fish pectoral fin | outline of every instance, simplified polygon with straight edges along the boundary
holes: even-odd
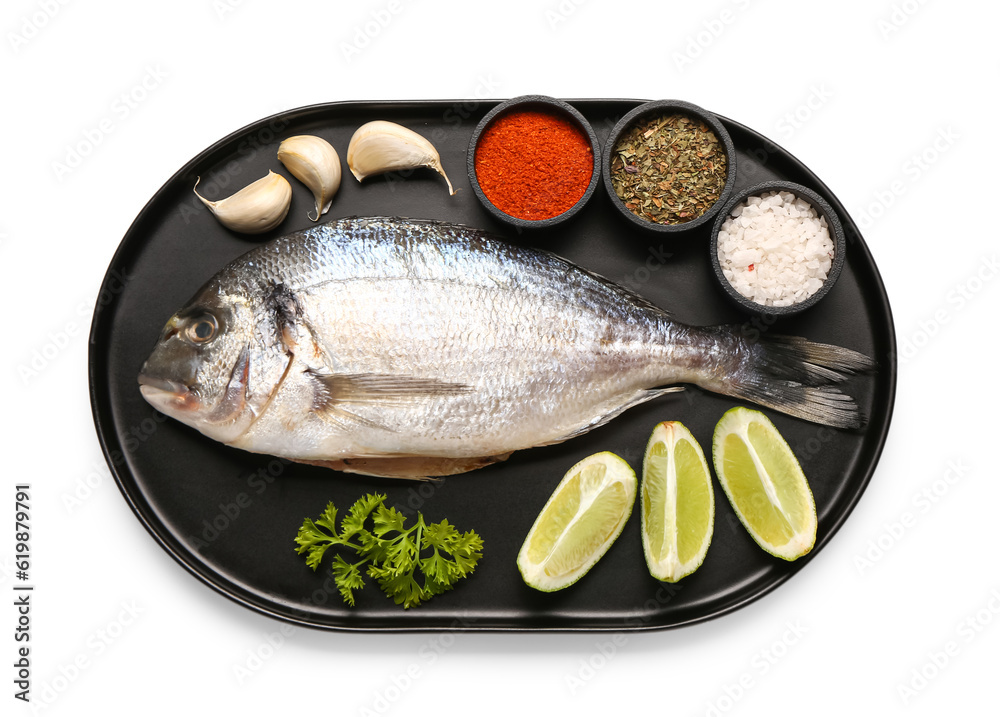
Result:
[[[378,477],[418,480],[429,480],[434,478],[459,474],[487,466],[508,459],[511,453],[491,456],[456,458],[421,456],[360,457],[325,461],[302,460],[297,462],[324,467],[345,472]]]
[[[616,402],[612,404],[606,404],[599,408],[597,417],[575,428],[570,432],[555,439],[539,445],[550,445],[560,443],[578,436],[607,423],[628,409],[645,402],[659,397],[663,395],[685,390],[682,386],[674,386],[666,388],[650,389],[645,389],[638,391],[622,403]]]
[[[344,432],[348,432],[359,425],[367,428],[378,429],[394,433],[396,430],[384,424],[359,415],[334,402],[325,406],[320,410],[313,409],[315,413],[323,420],[335,426]]]
[[[453,395],[467,393],[473,390],[470,385],[402,375],[394,375],[367,373],[359,374],[339,374],[307,369],[307,373],[314,379],[316,390],[313,405],[315,411],[322,412],[340,404],[351,403],[355,404],[362,403],[396,404],[422,397]]]

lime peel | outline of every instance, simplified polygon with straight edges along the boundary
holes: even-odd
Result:
[[[568,587],[585,575],[607,551],[621,533],[631,514],[635,500],[637,485],[635,473],[624,460],[610,452],[602,452],[587,457],[570,468],[555,489],[528,532],[517,558],[518,568],[526,584],[540,591],[551,592]]]
[[[660,581],[675,582],[695,571],[703,562],[712,539],[714,524],[714,494],[708,465],[700,445],[687,428],[681,422],[663,422],[654,427],[647,444],[644,460],[641,494],[642,540],[644,553],[650,574]]]
[[[791,448],[768,417],[761,412],[737,406],[725,413],[716,426],[713,438],[713,461],[717,476],[737,516],[755,541],[767,552],[790,561],[807,554],[815,544],[817,521],[815,502],[807,480]]]

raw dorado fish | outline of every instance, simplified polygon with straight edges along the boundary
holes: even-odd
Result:
[[[662,387],[686,382],[829,426],[854,427],[861,423],[855,401],[828,384],[871,366],[870,359],[854,351],[785,336],[747,341],[735,326],[694,328],[673,321],[667,313],[620,286],[547,252],[510,245],[481,231],[437,222],[386,218],[350,218],[294,233],[257,247],[225,267],[168,321],[139,377],[143,397],[157,409],[223,443],[246,450],[368,475],[418,477],[462,473],[506,458],[514,451],[564,441],[599,426],[631,407],[677,389]]]

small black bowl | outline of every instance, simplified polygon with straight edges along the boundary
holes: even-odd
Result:
[[[730,135],[716,115],[688,102],[677,100],[658,100],[642,104],[629,112],[616,124],[606,142],[602,168],[605,189],[618,212],[637,227],[657,233],[674,234],[705,225],[717,214],[731,192],[736,181],[736,150]],[[663,224],[650,221],[637,215],[627,208],[614,189],[611,174],[611,166],[615,153],[615,149],[621,136],[638,121],[650,115],[665,115],[683,114],[700,120],[710,127],[722,144],[727,157],[727,171],[726,180],[719,198],[704,214],[690,221],[677,224]]]
[[[538,229],[547,228],[565,221],[574,215],[590,200],[596,189],[600,175],[600,145],[594,130],[581,113],[567,103],[552,97],[541,95],[525,95],[502,102],[485,115],[473,132],[467,155],[467,171],[471,185],[477,197],[485,208],[494,218],[520,229]],[[589,140],[593,157],[593,167],[590,183],[581,197],[574,205],[562,213],[552,217],[537,220],[525,219],[508,214],[497,207],[487,198],[480,185],[476,174],[475,157],[479,141],[483,133],[495,119],[509,112],[530,109],[542,110],[560,114],[575,124]]]
[[[776,180],[758,184],[742,191],[730,199],[717,217],[713,225],[709,249],[709,257],[715,278],[726,295],[746,312],[774,316],[787,316],[797,314],[813,306],[828,293],[839,277],[845,261],[846,241],[844,232],[838,217],[830,205],[814,191],[802,185],[787,181]],[[718,255],[718,237],[724,223],[736,206],[749,198],[774,191],[791,193],[807,201],[826,222],[834,245],[834,254],[828,275],[822,286],[814,293],[799,303],[788,306],[768,306],[757,303],[740,294],[723,274]]]

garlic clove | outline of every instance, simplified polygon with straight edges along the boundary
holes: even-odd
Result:
[[[286,217],[290,206],[292,193],[290,183],[282,176],[270,171],[268,175],[248,185],[229,197],[218,201],[210,201],[198,194],[197,189],[200,177],[196,181],[194,192],[224,226],[235,231],[248,234],[259,234],[274,228]]]
[[[316,208],[316,218],[306,214],[313,221],[318,221],[320,217],[329,210],[333,197],[340,187],[342,173],[340,158],[334,147],[322,138],[311,135],[298,135],[286,139],[279,145],[277,157],[290,172],[313,192]]]
[[[386,172],[428,167],[435,170],[445,178],[450,194],[454,195],[455,191],[442,166],[438,152],[427,139],[415,132],[398,124],[382,120],[375,120],[362,125],[353,135],[348,148],[347,163],[354,176],[360,181],[366,177]]]

